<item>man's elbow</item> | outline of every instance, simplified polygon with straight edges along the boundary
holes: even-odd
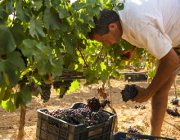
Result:
[[[171,49],[168,53],[168,54],[164,56],[161,60],[161,62],[167,63],[165,64],[172,66],[170,67],[175,68],[180,64],[180,60],[178,56],[174,50],[175,49]]]

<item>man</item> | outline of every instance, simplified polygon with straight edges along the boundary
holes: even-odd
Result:
[[[142,48],[145,48],[153,55],[158,59],[160,63],[157,70],[156,74],[151,83],[146,89],[136,86],[137,91],[138,89],[138,95],[131,101],[142,102],[147,101],[152,98],[151,107],[152,107],[151,116],[151,122],[150,135],[160,136],[161,129],[165,114],[167,106],[168,97],[168,93],[174,81],[175,77],[177,73],[178,67],[180,60],[177,54],[174,50],[180,43],[180,0],[126,0],[124,5],[124,9],[116,12],[111,10],[102,10],[99,20],[95,16],[94,21],[96,26],[91,31],[89,34],[90,38],[103,43],[108,46],[111,44],[118,43],[121,38],[122,38],[129,42],[134,46]],[[129,59],[132,57],[133,49],[125,53],[129,53]]]

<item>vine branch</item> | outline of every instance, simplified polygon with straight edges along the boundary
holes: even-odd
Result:
[[[80,53],[83,60],[86,66],[88,67],[87,61],[86,58],[82,53],[82,51],[79,45],[78,44],[78,48],[77,48]]]

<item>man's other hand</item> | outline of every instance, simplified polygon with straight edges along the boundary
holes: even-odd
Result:
[[[135,47],[133,45],[133,49],[130,49],[126,51],[122,51],[121,55],[122,57],[125,61],[129,61],[132,57],[135,50]]]
[[[134,87],[137,89],[138,93],[132,100],[133,101],[141,103],[144,102],[148,101],[153,95],[148,92],[147,89],[142,88],[138,86]]]

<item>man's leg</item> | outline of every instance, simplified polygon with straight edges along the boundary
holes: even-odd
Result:
[[[162,124],[164,120],[165,115],[167,107],[168,98],[168,94],[171,87],[173,83],[176,76],[175,74],[172,74],[168,80],[156,93],[152,98],[151,105],[151,122],[150,135],[159,136],[160,136]]]

